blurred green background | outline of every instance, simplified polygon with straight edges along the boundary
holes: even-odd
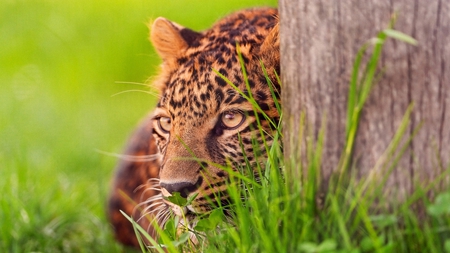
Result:
[[[144,92],[120,92],[134,90],[149,90],[143,84],[154,74],[159,64],[159,59],[148,41],[147,23],[160,15],[196,30],[208,28],[214,21],[232,11],[250,6],[276,6],[275,0],[195,1],[114,0],[44,1],[27,1],[1,0],[0,7],[0,246],[0,252],[120,252],[124,250],[112,238],[109,225],[105,217],[105,208],[110,180],[113,174],[116,158],[96,151],[120,153],[128,136],[136,124],[155,105],[155,97]]]

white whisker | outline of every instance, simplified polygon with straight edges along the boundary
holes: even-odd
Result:
[[[115,83],[120,84],[130,84],[143,86],[147,87],[151,87],[151,85],[143,83],[136,82],[120,81],[115,81]]]
[[[144,209],[141,213],[142,213],[138,221],[145,217],[149,215],[153,215],[154,217],[151,222],[153,222],[158,216],[161,211],[165,209],[165,207],[164,203],[153,203],[156,204],[160,204],[160,206],[150,211],[151,207],[148,207]]]
[[[158,215],[156,216],[158,224],[160,224],[161,219],[164,219],[162,218],[170,214],[170,210],[168,209],[166,209],[158,213]]]
[[[151,187],[147,187],[142,193],[140,198],[140,202],[143,203],[147,203],[151,201],[149,199],[154,197],[155,196],[156,196],[160,195],[161,189],[159,188]],[[150,191],[154,191],[158,192],[157,195],[155,195],[149,198],[145,200],[142,199],[146,196],[144,195]]]
[[[164,219],[161,220],[160,226],[163,227],[164,225],[168,220],[171,216],[171,212],[167,212],[167,213]]]
[[[150,210],[156,206],[161,205],[163,207],[165,207],[165,204],[162,202],[155,202],[157,203],[153,203],[145,208],[143,211],[143,212],[147,212],[152,213],[159,209],[161,209],[161,207],[158,207],[158,209]]]
[[[160,158],[161,156],[161,154],[141,155],[137,156],[133,155],[129,155],[119,154],[115,153],[107,152],[100,150],[96,149],[95,151],[102,154],[118,158],[124,161],[137,162],[147,162],[154,161]]]
[[[157,98],[161,98],[161,95],[155,92],[148,91],[144,90],[138,90],[134,89],[136,90],[127,90],[116,93],[110,96],[112,97],[126,93],[133,92],[139,92],[151,95]]]
[[[161,194],[157,194],[159,195],[155,195],[149,198],[142,203],[142,204],[146,204],[160,200],[163,200],[163,198]]]
[[[153,187],[149,187],[147,188],[142,192],[142,196],[149,191],[154,191],[161,192],[161,189],[159,188]],[[142,203],[142,198],[141,201]]]
[[[142,184],[138,186],[134,189],[133,193],[135,193],[146,186],[145,184]]]

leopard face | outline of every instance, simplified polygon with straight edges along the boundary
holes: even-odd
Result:
[[[245,97],[252,96],[262,111],[274,122],[278,122],[279,115],[261,64],[266,68],[275,90],[280,91],[274,72],[279,73],[279,44],[277,10],[268,8],[246,10],[235,13],[221,20],[210,29],[199,33],[162,18],[156,19],[152,25],[150,38],[162,60],[161,73],[154,84],[159,87],[161,96],[153,115],[152,125],[154,137],[159,155],[159,185],[162,197],[167,197],[178,191],[182,197],[196,196],[188,207],[180,207],[163,199],[164,204],[178,215],[183,216],[207,213],[216,206],[228,202],[226,190],[229,173],[221,166],[227,166],[236,171],[247,163],[255,167],[262,161],[257,158],[264,157],[263,137],[270,144],[273,128],[270,123]],[[240,62],[244,63],[248,82],[247,87]],[[257,115],[264,131],[258,130]],[[263,154],[255,154],[255,146],[260,150]],[[241,55],[242,62],[238,55],[238,49]],[[238,90],[228,83],[234,84]]]

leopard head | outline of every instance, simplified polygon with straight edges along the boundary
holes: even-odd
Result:
[[[160,157],[159,185],[163,196],[167,197],[178,191],[183,197],[195,197],[187,207],[180,207],[165,200],[165,204],[179,216],[206,214],[215,207],[228,201],[226,190],[230,172],[222,168],[226,166],[235,171],[249,163],[256,168],[264,156],[263,137],[270,144],[273,128],[268,119],[262,116],[263,111],[271,121],[278,122],[279,116],[267,79],[262,67],[264,65],[279,100],[279,86],[275,72],[280,72],[279,55],[278,19],[276,9],[265,8],[247,10],[235,13],[221,20],[210,29],[203,32],[196,32],[163,18],[156,19],[151,28],[150,39],[163,61],[160,74],[154,83],[159,88],[161,96],[153,117],[153,135],[156,141]],[[245,97],[253,97],[257,104],[258,110]],[[257,116],[263,129],[263,132],[258,129]],[[241,61],[248,76],[244,78]],[[255,155],[255,144],[261,152]],[[241,55],[242,62],[238,55],[238,50]],[[233,88],[230,82],[238,88]]]

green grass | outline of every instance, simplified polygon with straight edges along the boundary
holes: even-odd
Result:
[[[233,200],[234,224],[223,221],[222,211],[218,209],[200,221],[197,225],[199,245],[187,243],[186,233],[177,234],[174,225],[178,223],[172,221],[161,231],[160,248],[156,245],[151,250],[161,252],[164,247],[168,252],[302,252],[308,253],[329,252],[352,252],[356,253],[373,252],[450,252],[450,191],[438,193],[436,199],[430,199],[426,193],[448,175],[450,168],[425,189],[418,189],[403,202],[396,203],[384,195],[381,190],[387,177],[396,166],[398,159],[404,152],[408,142],[400,143],[404,136],[408,141],[413,138],[418,129],[411,134],[405,131],[410,122],[410,117],[413,105],[408,107],[393,139],[383,155],[387,162],[379,162],[367,176],[357,180],[351,173],[351,158],[353,147],[353,141],[356,137],[360,113],[371,90],[377,79],[379,59],[385,41],[392,38],[415,44],[414,39],[393,30],[389,27],[363,46],[356,56],[349,90],[347,128],[347,138],[340,164],[336,164],[337,172],[332,179],[322,203],[318,203],[317,194],[320,187],[320,165],[322,160],[321,153],[325,129],[320,130],[317,142],[309,142],[306,147],[307,159],[306,170],[307,177],[292,177],[288,168],[302,163],[295,157],[288,161],[283,160],[280,131],[275,131],[273,144],[265,146],[268,156],[265,171],[261,172],[261,182],[256,183],[252,176],[253,168],[242,168],[243,174],[251,176],[244,177],[241,175],[233,177],[227,191]],[[302,127],[298,133],[303,136],[308,135]],[[182,204],[187,201],[175,197],[176,202]],[[237,89],[235,85],[226,80],[230,85]],[[250,95],[247,99],[254,103]]]
[[[111,231],[105,216],[105,208],[109,185],[116,159],[100,153],[95,150],[120,153],[129,134],[137,123],[154,105],[156,98],[144,92],[130,92],[112,96],[120,92],[132,90],[149,90],[142,85],[157,69],[160,61],[148,41],[147,21],[160,15],[197,30],[205,29],[220,17],[234,10],[249,6],[275,5],[276,1],[253,0],[237,1],[146,1],[142,0],[118,1],[31,1],[20,1],[6,0],[0,4],[0,228],[0,252],[120,252],[125,250],[112,239]]]

